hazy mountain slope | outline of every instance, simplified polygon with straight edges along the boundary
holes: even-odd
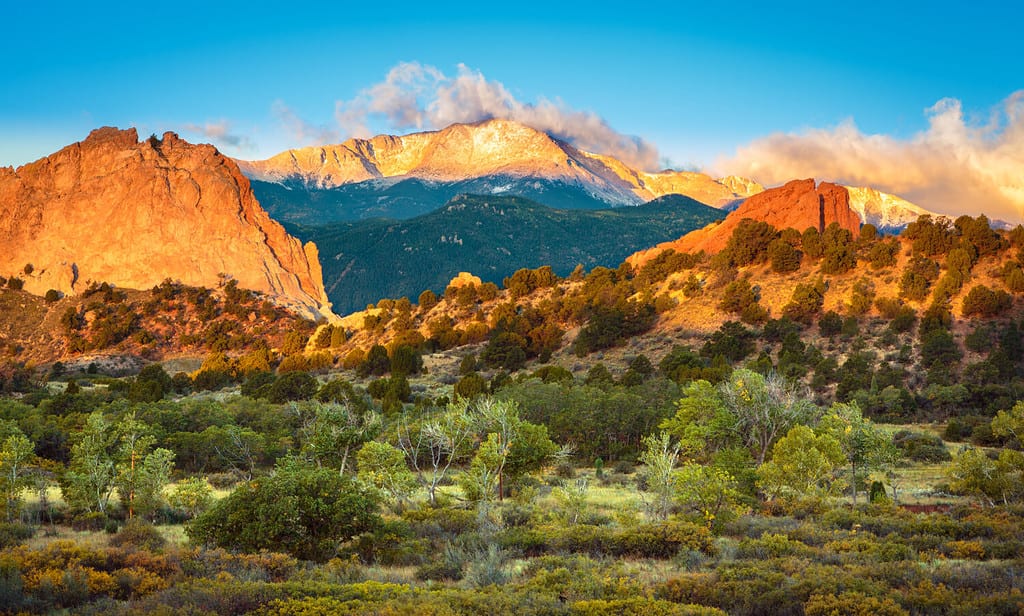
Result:
[[[549,180],[531,179],[526,180],[508,176],[490,176],[455,182],[436,182],[412,178],[371,180],[326,189],[306,188],[293,182],[281,184],[252,180],[253,190],[260,202],[274,218],[285,222],[314,225],[374,218],[407,219],[434,211],[456,196],[462,194],[499,195],[513,195],[527,198],[557,209],[606,209],[609,204],[594,197],[580,187]]]
[[[867,187],[847,187],[850,197],[850,207],[860,218],[863,223],[873,225],[880,231],[888,233],[894,233],[898,232],[922,215],[936,215],[916,205],[898,197]]]
[[[595,211],[557,210],[517,197],[495,196],[459,196],[437,211],[407,221],[375,220],[319,226],[290,226],[294,233],[320,245],[327,292],[339,314],[363,308],[381,298],[407,296],[414,300],[424,288],[442,292],[448,281],[460,271],[470,271],[487,281],[499,282],[519,268],[549,265],[560,275],[566,275],[580,262],[588,269],[598,265],[614,267],[635,250],[705,225],[721,216],[721,212],[685,197],[671,196],[643,206]]]
[[[669,171],[650,173],[636,170],[611,157],[581,151],[568,144],[522,124],[504,120],[491,120],[469,125],[456,124],[439,131],[349,140],[342,144],[289,150],[264,161],[238,161],[241,169],[252,179],[279,187],[257,185],[257,194],[280,219],[296,222],[350,220],[377,215],[396,218],[431,210],[430,205],[462,193],[518,195],[539,201],[551,207],[581,209],[640,204],[666,194],[682,194],[719,208],[763,190],[757,183],[739,178],[714,179],[701,173]]]

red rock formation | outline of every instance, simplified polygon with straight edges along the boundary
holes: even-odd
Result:
[[[168,278],[194,286],[216,287],[222,273],[237,279],[239,286],[266,293],[278,302],[311,316],[329,311],[316,247],[311,242],[304,246],[261,208],[235,162],[209,145],[191,145],[168,131],[161,141],[153,138],[139,142],[136,129],[103,128],[93,131],[85,141],[71,145],[50,156],[16,169],[0,167],[0,275],[23,277],[26,289],[40,294],[51,288],[73,294],[94,280],[132,288],[149,288]]]
[[[802,231],[812,226],[822,232],[833,221],[857,235],[861,222],[859,216],[850,208],[850,195],[845,187],[823,181],[817,188],[813,179],[791,181],[780,187],[769,189],[747,198],[740,207],[728,215],[721,223],[696,230],[681,238],[632,255],[628,260],[634,265],[641,265],[654,256],[666,249],[673,249],[679,252],[697,252],[702,250],[709,253],[717,253],[724,248],[741,220],[748,218],[766,222],[781,230],[789,227]]]

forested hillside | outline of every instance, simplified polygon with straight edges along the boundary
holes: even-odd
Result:
[[[1019,556],[1024,537],[1021,434],[1024,429],[1024,336],[1016,296],[1024,291],[1024,229],[993,231],[983,217],[949,223],[924,217],[896,238],[831,228],[800,232],[744,221],[718,256],[665,253],[636,270],[627,265],[558,277],[549,267],[518,271],[497,285],[462,275],[440,295],[379,301],[372,309],[311,331],[305,322],[289,323],[280,347],[217,349],[191,373],[151,363],[135,376],[113,378],[96,369],[55,366],[45,374],[24,363],[8,363],[0,375],[0,479],[6,523],[0,524],[0,608],[10,612],[286,614],[371,612],[461,614],[820,614],[1017,613],[1023,600]],[[152,291],[154,305],[191,312],[195,290],[170,286]],[[214,297],[252,307],[250,296],[227,285]],[[92,344],[98,330],[66,337]],[[229,306],[207,298],[212,315]]]
[[[471,272],[488,282],[499,283],[519,268],[549,266],[559,275],[566,276],[579,265],[588,270],[598,266],[616,266],[635,251],[704,226],[722,217],[722,212],[682,196],[665,197],[644,205],[590,211],[553,209],[519,197],[461,195],[436,211],[405,221],[375,220],[327,225],[291,227],[305,241],[314,241],[320,250],[326,289],[336,312],[343,315],[361,309],[383,297],[415,297],[426,288],[442,293],[448,281],[461,271]]]

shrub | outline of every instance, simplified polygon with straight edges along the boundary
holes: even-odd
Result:
[[[840,614],[855,616],[904,616],[909,613],[890,598],[878,598],[865,595],[859,592],[844,592],[838,595],[822,594],[812,595],[804,606],[804,612],[806,616],[828,616]]]
[[[725,250],[730,256],[733,263],[738,266],[743,266],[755,263],[761,263],[768,259],[768,252],[770,244],[778,237],[778,233],[774,227],[768,223],[751,219],[743,219],[737,226],[729,240]]]
[[[17,523],[4,523],[0,525],[0,549],[20,544],[34,536],[35,532],[34,527],[25,524]]]
[[[781,239],[776,239],[771,242],[768,247],[768,256],[773,271],[777,273],[788,273],[798,270],[800,266],[801,254],[788,242]]]
[[[339,541],[354,537],[377,526],[380,522],[377,497],[350,478],[326,468],[304,468],[292,460],[278,465],[273,475],[242,484],[230,495],[194,521],[186,532],[194,541],[250,552],[266,549],[286,552],[302,559],[325,561],[335,555]]]
[[[826,274],[842,274],[851,270],[856,266],[856,247],[853,241],[852,233],[848,230],[840,227],[838,223],[834,222],[827,227],[822,235],[822,240],[824,247],[821,271]]]
[[[901,430],[894,435],[893,442],[903,453],[905,457],[911,460],[921,462],[946,462],[951,460],[951,456],[940,436],[928,435],[907,430]]]
[[[166,540],[156,527],[136,516],[128,521],[110,540],[110,544],[115,547],[131,547],[154,552],[158,551],[164,547]]]
[[[266,389],[266,400],[276,404],[292,401],[312,399],[317,393],[319,385],[315,377],[306,372],[297,371],[283,373],[275,379]]]
[[[998,316],[1010,308],[1013,303],[1012,297],[1007,292],[1000,289],[993,290],[984,285],[979,285],[972,287],[963,300],[962,312],[965,317],[977,315],[986,318]]]
[[[810,325],[814,316],[820,312],[824,303],[825,283],[820,278],[812,284],[802,283],[795,286],[790,302],[783,307],[783,316],[795,321]]]

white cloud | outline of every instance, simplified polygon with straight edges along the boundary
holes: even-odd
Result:
[[[991,217],[1017,222],[1024,219],[1024,94],[1024,90],[1014,93],[993,110],[984,122],[968,121],[965,117],[960,101],[947,97],[925,111],[929,128],[908,139],[898,139],[891,136],[865,134],[850,120],[830,129],[812,129],[799,134],[774,134],[738,148],[735,157],[718,161],[715,167],[722,172],[750,177],[766,185],[778,184],[791,179],[811,177],[853,185],[865,185],[898,195],[933,211],[950,215],[985,213]]]
[[[300,145],[321,145],[338,143],[341,139],[341,135],[335,130],[325,126],[320,126],[309,123],[301,118],[289,107],[282,101],[276,101],[272,106],[272,111],[284,127]]]
[[[413,62],[399,64],[392,68],[383,81],[363,90],[354,99],[336,102],[335,117],[342,130],[348,135],[358,137],[370,136],[369,124],[371,119],[381,119],[393,130],[429,130],[442,128],[454,123],[469,123],[496,118],[514,120],[550,134],[586,151],[613,156],[631,165],[646,170],[657,170],[661,159],[655,146],[638,137],[625,135],[616,131],[601,117],[591,112],[571,109],[561,102],[541,98],[535,103],[521,102],[499,82],[486,79],[483,73],[460,64],[455,76],[448,76],[434,67]]]
[[[232,124],[226,120],[221,120],[214,122],[207,122],[201,125],[193,123],[188,123],[182,126],[183,130],[200,135],[218,145],[222,146],[227,145],[243,151],[251,151],[255,150],[255,144],[251,141],[249,137],[232,132]]]

